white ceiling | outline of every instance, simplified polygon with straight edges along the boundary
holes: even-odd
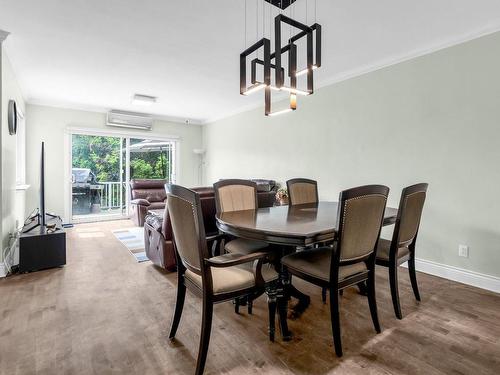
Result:
[[[148,112],[170,118],[206,122],[263,104],[263,93],[248,97],[239,96],[239,53],[245,48],[245,0],[43,0],[0,0],[0,29],[11,32],[5,46],[26,99],[33,103],[98,110],[117,109]],[[500,30],[500,0],[317,0],[317,21],[323,25],[323,67],[315,73],[316,87],[485,34]],[[297,0],[294,18],[305,21],[305,5],[308,1],[309,24],[314,21],[314,0]],[[138,107],[130,104],[133,93],[159,96],[159,102],[151,107]],[[255,3],[263,0],[248,0],[248,43],[255,41]]]

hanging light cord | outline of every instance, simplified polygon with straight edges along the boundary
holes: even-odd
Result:
[[[247,0],[245,0],[245,9],[244,13],[245,17],[244,21],[245,29],[244,39],[245,51],[247,47]]]

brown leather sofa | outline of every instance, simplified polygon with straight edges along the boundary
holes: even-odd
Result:
[[[131,218],[135,225],[139,226],[143,226],[146,215],[151,210],[162,210],[165,208],[166,198],[166,192],[164,187],[166,183],[166,180],[157,180],[135,179],[130,180],[130,198]]]
[[[172,241],[172,231],[167,210],[150,210],[146,216],[144,225],[145,251],[148,258],[156,265],[170,271],[175,270],[175,256]],[[200,194],[204,223],[208,244],[208,248],[211,249],[218,244],[219,234],[216,224],[215,216],[216,212],[214,191],[213,187],[200,187],[191,189]],[[273,186],[262,187],[258,193],[258,201],[259,207],[270,207],[274,205],[276,192],[273,181]]]

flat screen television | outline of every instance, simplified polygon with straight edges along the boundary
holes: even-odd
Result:
[[[39,215],[40,225],[41,225],[43,229],[46,225],[45,199],[45,157],[44,142],[42,142],[41,152],[41,156],[40,179],[40,198]]]
[[[24,228],[23,233],[29,232],[38,227],[40,228],[40,233],[44,233],[47,228],[47,216],[51,217],[56,217],[50,214],[47,215],[45,205],[45,151],[44,142],[42,142],[41,150],[40,169],[40,177],[39,200],[39,206],[37,211],[33,214],[29,216],[25,223],[25,230]],[[53,224],[49,226],[53,229],[54,225]]]

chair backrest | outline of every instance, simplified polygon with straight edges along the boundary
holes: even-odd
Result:
[[[216,208],[216,212],[218,213],[235,211],[256,209],[258,207],[257,194],[257,187],[256,183],[248,180],[234,179],[220,180],[214,184]]]
[[[315,203],[319,202],[318,193],[317,182],[313,180],[302,178],[297,178],[286,181],[289,200],[289,204],[292,205]]]
[[[399,245],[395,248],[407,247],[414,242],[418,232],[419,227],[424,204],[426,197],[428,186],[427,182],[405,187],[402,192],[396,221],[393,234],[393,243]]]
[[[130,195],[131,199],[144,199],[150,202],[164,202],[166,198],[166,193],[164,187],[166,180],[144,179],[132,179],[130,182]]]
[[[338,252],[339,262],[353,262],[367,258],[375,251],[383,222],[387,198],[389,191],[388,187],[380,185],[367,185],[346,190],[341,192],[339,198],[339,206],[337,220],[337,237],[338,243],[337,248]]]
[[[168,186],[168,192],[167,207],[171,223],[174,243],[178,256],[185,267],[196,274],[202,275],[204,272],[204,259],[209,258],[200,200],[199,196],[195,191],[173,184]]]

